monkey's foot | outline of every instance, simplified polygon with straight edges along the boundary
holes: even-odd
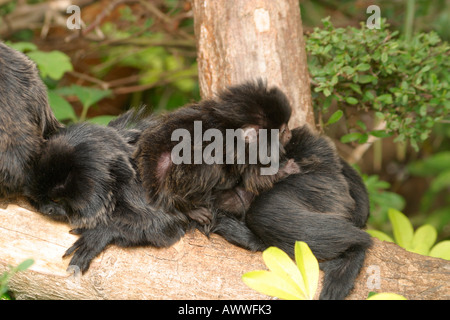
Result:
[[[205,225],[211,223],[212,215],[211,211],[207,209],[202,207],[203,208],[200,208],[190,211],[187,213],[190,218],[200,223],[200,224]]]

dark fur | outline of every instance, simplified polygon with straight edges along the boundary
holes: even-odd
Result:
[[[22,53],[12,49],[0,42],[0,197],[11,197],[22,195],[24,187],[27,183],[33,158],[38,155],[42,144],[46,138],[62,126],[55,118],[49,106],[47,99],[47,90],[39,76],[38,71],[34,63]]]
[[[65,256],[73,254],[70,265],[78,266],[83,273],[89,268],[91,260],[104,250],[107,245],[114,244],[124,247],[142,245],[151,245],[157,247],[166,247],[172,245],[184,235],[188,227],[186,216],[176,212],[171,214],[156,209],[145,200],[145,193],[139,180],[135,173],[134,165],[130,157],[133,150],[133,145],[128,143],[137,131],[123,132],[120,120],[112,124],[119,126],[119,130],[109,127],[104,127],[86,123],[73,125],[53,136],[46,142],[41,156],[34,168],[33,183],[27,194],[39,211],[56,219],[66,220],[75,228],[74,233],[80,234],[80,238],[67,251]]]
[[[245,216],[245,221],[239,221],[235,216],[219,213],[212,231],[221,235],[234,244],[255,251],[261,251],[270,246],[275,246],[285,251],[293,258],[295,241],[305,241],[320,262],[320,266],[325,273],[324,284],[320,299],[344,299],[352,289],[354,281],[363,264],[366,249],[371,245],[371,238],[363,229],[369,216],[369,204],[367,192],[361,178],[346,162],[339,158],[332,144],[325,138],[312,134],[305,126],[292,131],[292,139],[286,147],[286,156],[294,158],[300,168],[300,173],[292,175],[274,185],[272,189],[256,197]]]
[[[280,129],[283,125],[286,126],[291,114],[291,108],[285,95],[278,88],[268,88],[264,82],[260,81],[256,83],[247,83],[229,88],[220,94],[214,99],[204,100],[196,104],[186,106],[169,114],[161,115],[158,119],[159,124],[146,129],[139,140],[135,156],[143,183],[150,200],[168,211],[179,210],[187,214],[192,218],[203,223],[208,223],[208,212],[214,199],[218,193],[230,191],[242,181],[242,186],[246,191],[256,194],[264,190],[270,189],[279,176],[264,176],[260,175],[261,164],[189,164],[173,164],[170,157],[171,151],[180,142],[171,140],[171,136],[174,130],[181,128],[188,130],[191,134],[193,144],[194,121],[201,121],[203,132],[212,128],[220,130],[225,138],[226,129],[236,129],[252,127],[256,129]],[[287,131],[281,138],[286,138],[291,132]],[[224,138],[224,157],[226,154],[226,147]],[[227,200],[235,195],[228,193]],[[284,151],[281,144],[280,157]],[[210,143],[203,143],[203,149]]]

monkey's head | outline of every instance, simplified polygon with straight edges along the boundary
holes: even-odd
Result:
[[[27,194],[31,201],[41,213],[45,214],[56,220],[66,220],[76,227],[93,227],[100,221],[105,221],[114,210],[119,194],[134,176],[134,172],[126,151],[114,139],[120,140],[119,136],[114,135],[114,129],[106,128],[100,129],[97,133],[88,126],[75,126],[63,131],[53,137],[45,143],[40,158],[36,160],[32,176],[32,182]],[[105,135],[102,130],[109,131],[110,136]]]
[[[278,129],[280,134],[280,142],[283,147],[289,142],[291,135],[288,124],[292,111],[290,104],[285,94],[279,88],[275,87],[268,88],[265,81],[259,80],[256,82],[249,82],[239,85],[230,87],[218,95],[219,103],[216,112],[221,116],[229,121],[229,128],[233,128],[237,125],[245,131],[249,129],[254,129],[257,133],[259,129]]]

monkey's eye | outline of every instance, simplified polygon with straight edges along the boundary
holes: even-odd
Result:
[[[54,198],[56,199],[51,199],[52,202],[56,203],[60,203],[61,202],[61,198]]]

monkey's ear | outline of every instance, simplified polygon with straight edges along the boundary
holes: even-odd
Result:
[[[242,139],[245,140],[246,143],[252,143],[257,142],[258,138],[258,132],[259,126],[255,125],[249,125],[242,128]]]

